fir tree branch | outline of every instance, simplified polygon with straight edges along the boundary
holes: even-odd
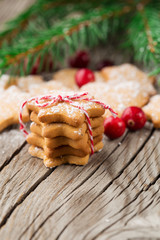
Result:
[[[153,74],[157,74],[158,72],[159,67],[160,63],[160,37],[159,39],[160,33],[159,25],[160,19],[160,5],[159,1],[155,1],[154,3],[152,2],[146,5],[147,6],[139,5],[137,6],[137,10],[138,10],[134,15],[130,23],[129,24],[128,45],[133,46],[134,52],[134,56],[137,61],[141,61],[146,65],[153,62],[156,68],[152,73]]]
[[[43,31],[36,36],[32,41],[30,37],[23,39],[22,44],[18,43],[1,51],[0,55],[0,59],[4,59],[0,63],[0,68],[4,70],[8,69],[10,65],[14,64],[14,66],[19,68],[18,64],[22,65],[24,64],[24,60],[27,56],[36,54],[41,55],[41,51],[47,51],[52,50],[52,55],[58,56],[59,54],[56,53],[56,51],[65,52],[62,46],[62,41],[65,41],[70,48],[74,44],[71,38],[74,33],[81,33],[80,37],[84,43],[84,45],[88,45],[86,39],[82,39],[83,36],[82,31],[89,31],[88,36],[94,35],[90,41],[91,45],[96,45],[99,39],[106,39],[106,35],[105,30],[107,32],[103,26],[105,24],[107,29],[105,19],[113,18],[114,17],[118,17],[124,14],[130,10],[130,8],[125,6],[122,4],[116,4],[105,9],[97,8],[93,9],[92,12],[89,11],[78,18],[74,19],[69,19],[59,23],[55,24],[51,29]],[[101,29],[99,25],[100,22],[103,28],[103,32],[101,32]],[[61,47],[57,47],[57,42],[60,42]]]
[[[35,3],[25,11],[17,17],[14,19],[6,23],[4,27],[5,27],[5,30],[1,31],[0,34],[0,48],[4,40],[6,40],[10,42],[16,35],[25,29],[30,21],[34,20],[37,16],[39,14],[42,12],[52,8],[52,9],[60,5],[66,4],[69,1],[65,0],[62,0],[58,1],[54,0],[50,1],[51,0],[37,0],[36,3]],[[55,11],[56,13],[56,8]]]
[[[90,1],[82,0],[80,4],[78,0],[37,0],[36,4],[34,5],[9,24],[7,29],[0,34],[0,44],[2,44],[0,51],[0,70],[6,72],[7,70],[11,74],[28,74],[38,57],[41,61],[39,68],[40,72],[42,65],[42,60],[47,53],[54,58],[54,62],[63,61],[65,54],[69,51],[75,51],[79,46],[88,47],[93,47],[100,41],[106,41],[108,34],[117,34],[121,32],[119,37],[128,35],[128,39],[124,44],[134,50],[134,56],[136,60],[143,61],[146,65],[154,61],[155,69],[151,74],[157,74],[160,70],[160,30],[159,26],[160,14],[160,4],[159,0],[138,0],[132,1],[128,0],[124,1],[100,0],[100,2],[95,0]],[[77,14],[72,14],[69,12]]]
[[[56,12],[58,6],[62,6],[70,4],[76,4],[80,2],[76,0],[37,0],[34,4],[25,11],[19,15],[19,16],[12,20],[6,23],[4,27],[5,27],[5,30],[1,31],[0,34],[0,47],[4,39],[8,41],[10,41],[19,33],[27,27],[28,23],[38,17],[36,16],[39,15],[43,13],[47,13],[47,14],[44,15],[47,16],[48,13],[47,9],[48,10],[52,9],[52,13],[52,14],[56,14],[57,10]],[[96,4],[97,5],[99,5],[96,0],[92,0],[90,5],[92,6]],[[84,4],[84,3],[87,4],[85,0],[81,0],[81,3]],[[110,3],[111,1],[112,0],[107,0],[102,2],[106,2]],[[63,7],[63,13],[65,9]],[[54,10],[55,8],[55,11],[53,11]]]

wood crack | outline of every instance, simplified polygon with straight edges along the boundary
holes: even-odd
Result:
[[[151,156],[157,147],[158,146],[158,142],[151,152],[147,158],[146,157],[145,163],[139,170],[135,175],[130,181],[128,184],[117,196],[118,197],[130,186],[134,179],[135,180],[138,176],[139,174],[143,169],[146,165],[147,163],[147,161]],[[156,182],[154,181],[157,181],[160,176],[160,174],[153,180],[153,184],[146,185],[148,186],[146,187],[147,186],[143,187],[142,191],[143,190],[145,189],[147,190],[150,188],[148,187],[152,185]],[[136,168],[140,163],[140,162],[134,167]],[[129,173],[124,177],[126,178]]]
[[[118,198],[121,194],[122,196],[123,192],[125,192],[126,189],[128,189],[133,181],[134,180],[136,179],[139,174],[146,165],[146,162],[135,175],[129,182],[127,186],[126,187],[121,190],[123,191],[120,191],[120,192],[116,197]]]
[[[69,197],[71,198],[69,198],[60,206],[50,214],[48,215],[46,219],[44,219],[44,220],[33,233],[31,237],[30,236],[30,240],[34,237],[39,230],[48,220],[50,218],[57,212],[60,208],[72,198],[72,196]]]
[[[139,212],[140,214],[146,210],[155,200],[155,198],[160,189],[160,188],[152,195],[151,199],[153,199],[148,203],[150,204],[148,204]]]
[[[138,212],[138,214],[141,214],[143,212],[148,208],[149,208],[149,205],[150,207],[155,200],[154,198],[159,191],[159,189],[152,195],[151,199],[153,199],[146,205],[148,206],[145,206],[142,210]],[[124,225],[127,225],[131,219],[133,219],[137,214],[136,212],[136,214],[135,214],[130,218],[126,221]]]
[[[36,216],[33,220],[28,226],[22,233],[19,237],[18,240],[20,240],[30,227],[33,225],[37,218],[41,215],[42,211],[39,211],[41,212],[37,215]]]
[[[160,174],[159,174],[152,180],[153,181],[142,189],[145,191],[147,191],[151,186],[155,184],[160,177]]]
[[[1,172],[3,168],[8,165],[15,156],[19,154],[22,149],[24,148],[27,143],[26,141],[24,142],[23,143],[23,144],[18,148],[14,151],[10,158],[6,160],[0,168],[0,170]]]
[[[18,206],[28,197],[31,193],[32,192],[37,188],[39,184],[47,178],[55,169],[50,169],[40,178],[30,187],[26,193],[22,195],[22,196],[12,207],[6,214],[2,220],[0,224],[0,228],[5,225],[8,220],[12,214],[13,212],[17,207]]]
[[[150,138],[153,134],[155,130],[156,129],[153,129],[150,134],[141,146],[133,156],[122,169],[119,173],[113,180],[113,181],[117,179],[118,177],[119,179],[119,177],[124,171],[134,160],[137,156],[142,150],[146,144],[149,140]]]

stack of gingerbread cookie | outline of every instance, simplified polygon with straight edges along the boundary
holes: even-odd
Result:
[[[33,99],[32,101],[28,102],[28,108],[31,112],[30,116],[30,120],[32,121],[30,128],[31,132],[27,138],[27,142],[31,145],[29,151],[31,155],[38,157],[43,159],[46,167],[54,167],[66,163],[74,164],[79,165],[83,165],[87,163],[91,152],[91,146],[88,122],[86,121],[86,117],[84,112],[76,106],[79,106],[86,110],[89,116],[91,124],[93,137],[94,147],[94,152],[99,151],[104,146],[102,141],[104,129],[103,124],[103,115],[105,111],[101,105],[96,103],[83,100],[78,100],[74,101],[75,106],[72,105],[66,102],[57,102],[57,103],[47,107],[39,107]]]

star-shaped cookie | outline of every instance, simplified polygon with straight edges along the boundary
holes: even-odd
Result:
[[[51,81],[41,83],[39,84],[33,84],[28,87],[28,89],[29,93],[33,96],[44,95],[48,94],[53,91],[57,90],[64,91],[70,91],[70,89],[64,86],[63,85],[62,83],[58,81],[50,80]]]
[[[0,96],[0,131],[1,131],[5,128],[13,124],[15,124],[19,123],[19,112],[21,104],[27,99],[30,98],[30,94],[22,92],[22,91],[15,86],[10,86],[7,90],[3,91]],[[23,112],[23,118],[24,122],[30,121],[29,120],[29,113],[27,109],[25,108]]]
[[[143,85],[137,82],[130,81],[126,82],[118,83],[114,85],[112,84],[108,84],[104,82],[100,83],[101,82],[95,82],[84,85],[81,89],[83,91],[88,91],[90,95],[96,97],[94,98],[103,102],[107,105],[109,105],[117,112],[119,117],[123,114],[122,113],[126,107],[133,106],[143,107],[148,101],[150,96],[149,95],[147,91]],[[105,116],[109,116],[111,112],[107,111],[106,110],[105,115]]]
[[[147,105],[143,107],[143,111],[144,111],[147,117],[147,119],[152,121],[154,125],[155,128],[160,128],[160,94],[158,94],[152,97]]]
[[[128,82],[129,81],[137,82],[145,87],[148,94],[153,95],[156,93],[155,89],[153,85],[155,81],[155,77],[150,77],[144,72],[139,69],[135,66],[131,64],[126,63],[118,66],[106,67],[101,70],[102,75],[107,83],[115,85],[115,84],[126,81]]]

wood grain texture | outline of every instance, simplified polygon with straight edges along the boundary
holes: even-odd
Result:
[[[20,204],[27,195],[36,188],[38,184],[52,172],[53,171],[45,168],[44,168],[42,164],[43,164],[41,160],[32,158],[29,154],[28,151],[28,145],[24,146],[20,153],[15,156],[10,163],[10,164],[3,168],[3,169],[0,173],[1,184],[0,197],[0,226],[4,225],[8,217],[12,212],[18,204]]]
[[[159,135],[158,131],[152,132],[152,128],[148,127],[149,128],[133,134],[129,133],[119,144],[105,140],[105,146],[104,150],[93,157],[89,164],[83,167],[69,166],[61,166],[57,168],[30,193],[21,204],[16,207],[4,226],[0,232],[0,237],[8,238],[15,237],[18,239],[67,239],[69,235],[71,239],[105,239],[110,233],[114,234],[113,230],[121,228],[130,222],[132,218],[144,211],[146,211],[149,206],[154,208],[155,201],[158,201],[159,186],[157,185],[156,180],[159,175],[159,163],[152,165],[153,157],[157,159],[160,153],[158,147]],[[153,149],[152,144],[158,146]]]
[[[18,129],[10,129],[3,131],[0,135],[0,150],[1,156],[0,167],[0,171],[9,163],[16,154],[18,154],[25,144],[25,140],[23,136]]]
[[[3,226],[16,207],[33,191],[33,187],[35,189],[44,179],[48,177],[51,172],[56,170],[49,170],[45,168],[42,161],[36,158],[32,158],[28,153],[28,145],[24,146],[20,153],[15,156],[12,160],[10,164],[3,168],[0,174],[0,178],[2,178],[1,184],[0,201],[0,215],[1,217],[0,226]],[[110,148],[106,154],[109,154],[117,147],[120,140],[116,140],[110,144]],[[82,171],[81,167],[77,167],[69,166],[68,171],[75,168],[79,171]],[[66,175],[67,172],[64,166],[63,174]],[[69,174],[68,175],[69,179],[67,181],[71,181]],[[63,181],[66,181],[65,177]],[[59,188],[62,188],[61,184]],[[58,177],[58,181],[60,180]],[[59,175],[59,169],[58,172]],[[77,172],[74,173],[77,174]],[[11,190],[14,189],[14,191]],[[57,175],[56,176],[57,179]]]

